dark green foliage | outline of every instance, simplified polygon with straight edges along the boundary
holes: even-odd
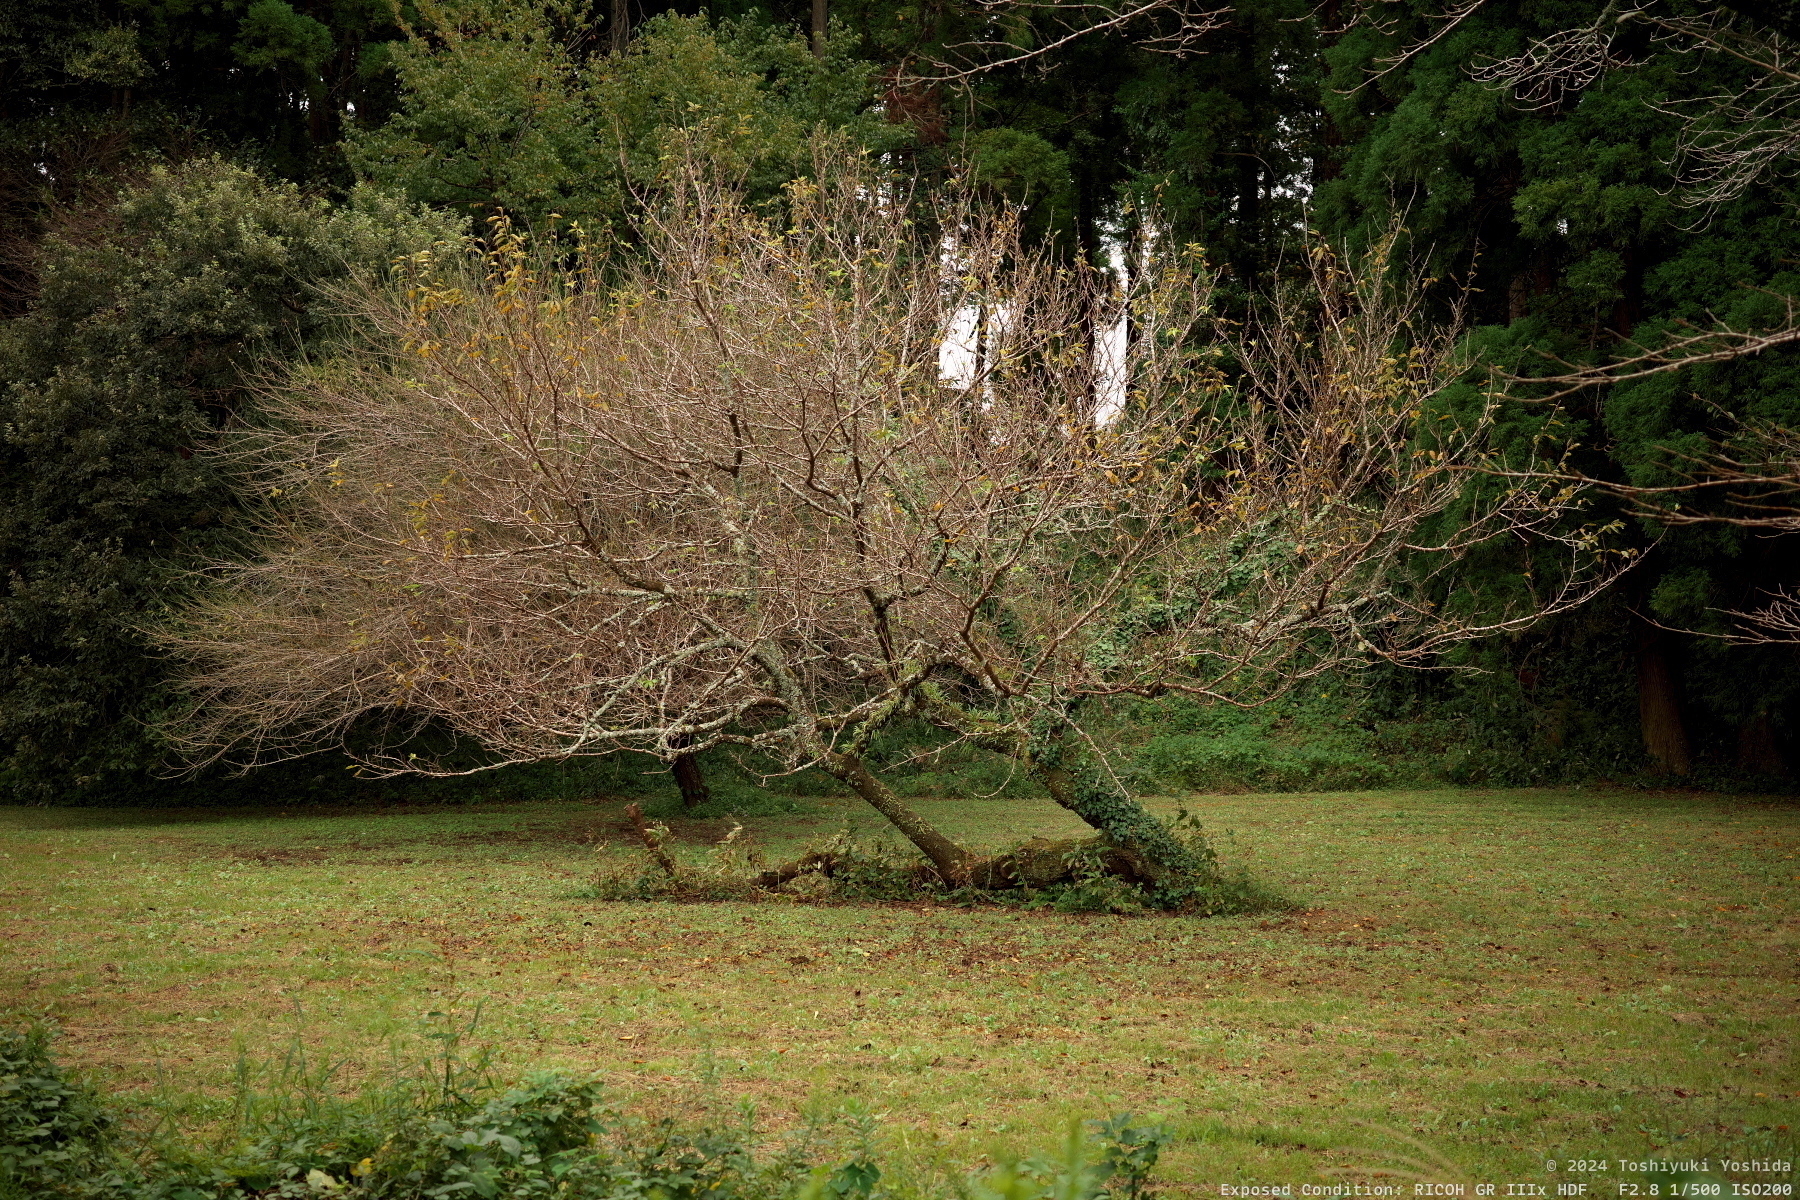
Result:
[[[161,664],[148,652],[138,628],[178,595],[181,573],[233,549],[235,516],[243,502],[218,460],[204,453],[251,401],[251,387],[270,357],[293,357],[331,338],[334,319],[320,303],[321,289],[359,269],[381,270],[394,256],[455,234],[447,222],[365,189],[335,208],[213,158],[152,171],[112,202],[47,240],[38,255],[39,293],[32,310],[0,327],[0,676],[0,785],[17,798],[66,800],[139,787],[158,753],[148,726],[164,703]]]
[[[1164,788],[1197,792],[1361,790],[1389,785],[1396,773],[1394,764],[1380,760],[1364,748],[1344,746],[1334,730],[1297,726],[1297,737],[1284,744],[1274,739],[1255,721],[1219,734],[1160,734],[1147,743],[1137,762],[1144,774]]]
[[[49,1030],[36,1024],[23,1029],[0,1028],[0,1197],[8,1199],[42,1195],[80,1195],[87,1184],[104,1182],[109,1176],[108,1150],[116,1124],[100,1097],[92,1089],[65,1077],[48,1055]]]
[[[1431,6],[1407,2],[1372,5],[1372,16],[1325,50],[1332,75],[1322,103],[1341,142],[1339,171],[1316,190],[1316,221],[1329,236],[1354,243],[1379,236],[1398,215],[1435,274],[1468,286],[1478,343],[1490,360],[1526,374],[1550,371],[1545,352],[1579,363],[1629,351],[1624,338],[1654,344],[1687,321],[1754,327],[1780,318],[1780,295],[1794,294],[1795,188],[1777,180],[1705,214],[1681,206],[1671,170],[1683,106],[1741,87],[1750,68],[1723,55],[1691,54],[1629,26],[1613,44],[1620,65],[1556,104],[1534,110],[1472,75],[1480,64],[1520,53],[1530,40],[1596,20],[1599,3],[1485,4],[1455,31],[1390,71],[1385,62],[1434,28]],[[1779,540],[1716,526],[1676,528],[1627,519],[1618,542],[1650,553],[1623,583],[1617,602],[1564,617],[1509,643],[1474,649],[1460,664],[1488,669],[1486,677],[1432,688],[1413,715],[1460,721],[1485,763],[1475,774],[1521,781],[1637,774],[1652,765],[1638,742],[1638,682],[1648,639],[1639,616],[1706,634],[1725,630],[1721,609],[1753,607],[1766,591],[1796,582],[1796,558]],[[1672,483],[1730,434],[1737,418],[1800,419],[1794,354],[1785,350],[1574,396],[1559,428],[1544,427],[1544,409],[1519,408],[1506,419],[1522,436],[1539,427],[1581,445],[1574,464],[1596,475],[1648,486]],[[1765,769],[1774,745],[1791,737],[1800,665],[1785,649],[1733,647],[1702,637],[1668,636],[1663,719],[1683,725],[1699,771],[1711,777],[1748,770],[1743,739],[1761,731]],[[1476,563],[1457,580],[1469,603],[1497,602],[1534,567],[1533,584],[1550,579],[1524,546]],[[1694,497],[1699,506],[1724,511],[1723,499]]]
[[[713,24],[704,17],[659,16],[644,25],[625,55],[597,54],[592,29],[580,9],[465,0],[443,7],[437,23],[393,51],[402,94],[398,113],[384,125],[352,133],[349,153],[360,177],[450,209],[484,213],[503,208],[526,227],[545,228],[552,213],[594,231],[618,225],[642,190],[655,186],[670,154],[683,142],[696,145],[722,169],[745,176],[754,194],[764,198],[811,167],[810,136],[823,126],[878,149],[894,143],[898,129],[869,111],[875,96],[872,65],[848,55],[840,43],[818,59],[794,33],[750,19]]]
[[[866,1148],[824,1165],[793,1149],[765,1150],[757,1130],[745,1120],[692,1127],[673,1119],[647,1120],[626,1117],[606,1104],[600,1084],[552,1072],[535,1073],[507,1089],[447,1048],[441,1078],[404,1078],[356,1101],[309,1095],[307,1080],[285,1079],[283,1094],[254,1098],[240,1092],[237,1140],[213,1147],[135,1138],[93,1088],[70,1081],[49,1055],[46,1029],[0,1030],[0,1197],[4,1200],[234,1200],[336,1196],[346,1200],[442,1200],[449,1197],[516,1200],[552,1196],[575,1200],[828,1200],[917,1194],[888,1186],[887,1176]],[[1061,1159],[1032,1158],[964,1184],[965,1194],[1002,1196],[1009,1200],[1105,1200],[1143,1197],[1168,1133],[1124,1115],[1089,1123],[1093,1143],[1075,1131]]]
[[[0,239],[30,237],[46,202],[72,199],[85,187],[107,183],[121,167],[151,153],[205,145],[230,152],[283,178],[347,188],[350,182],[338,145],[345,124],[380,123],[390,111],[394,89],[386,48],[401,33],[395,18],[412,10],[376,0],[222,0],[202,4],[189,0],[15,0],[0,7]]]
[[[1132,749],[1126,778],[1134,787],[1150,792],[1194,790],[1203,792],[1302,791],[1380,787],[1395,781],[1406,768],[1375,751],[1369,729],[1357,722],[1362,696],[1339,681],[1324,680],[1311,693],[1256,710],[1199,705],[1182,698],[1137,704],[1123,718],[1122,738],[1134,731],[1142,741]]]
[[[1208,53],[1185,58],[1138,52],[1114,95],[1132,172],[1125,190],[1137,203],[1154,203],[1180,240],[1198,243],[1230,274],[1229,284],[1240,302],[1282,273],[1307,219],[1304,190],[1335,171],[1335,147],[1320,117],[1319,45],[1314,6],[1287,0],[1252,0],[1235,6],[1230,21],[1208,44]]]

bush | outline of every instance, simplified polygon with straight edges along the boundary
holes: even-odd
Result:
[[[1188,790],[1210,792],[1259,791],[1281,792],[1306,790],[1378,788],[1392,783],[1393,769],[1364,752],[1339,745],[1282,745],[1260,730],[1234,730],[1221,735],[1181,734],[1154,737],[1145,747],[1138,761],[1154,778]]]
[[[1134,786],[1147,791],[1238,792],[1368,788],[1390,786],[1400,781],[1406,769],[1375,751],[1369,730],[1358,722],[1358,693],[1339,684],[1325,683],[1314,693],[1247,711],[1221,705],[1207,706],[1182,698],[1139,703],[1119,713],[1116,741],[1133,748],[1122,770]]]

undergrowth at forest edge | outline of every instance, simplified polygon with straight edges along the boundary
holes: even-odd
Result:
[[[441,1057],[397,1074],[379,1088],[347,1100],[319,1086],[329,1080],[304,1066],[283,1073],[273,1094],[256,1092],[249,1071],[239,1070],[231,1117],[208,1142],[135,1130],[124,1113],[93,1086],[68,1078],[50,1055],[48,1026],[0,1029],[0,1196],[8,1200],[219,1200],[329,1196],[349,1200],[407,1200],[450,1197],[563,1197],[569,1200],[748,1200],[777,1197],[802,1199],[900,1196],[875,1160],[865,1112],[851,1153],[821,1162],[816,1129],[763,1150],[752,1107],[740,1107],[734,1121],[699,1127],[624,1115],[607,1103],[601,1082],[560,1072],[534,1072],[513,1087],[500,1087],[483,1056],[461,1057],[455,1036],[446,1039]],[[1105,1200],[1143,1197],[1167,1133],[1124,1115],[1072,1129],[1059,1159],[1025,1158],[966,1179],[959,1193],[973,1200]]]

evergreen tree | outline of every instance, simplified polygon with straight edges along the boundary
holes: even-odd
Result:
[[[47,200],[68,199],[148,150],[189,154],[197,143],[229,154],[279,177],[346,187],[350,180],[337,145],[347,123],[379,124],[388,115],[394,91],[387,50],[401,32],[396,18],[413,10],[379,0],[88,0],[20,0],[0,7],[0,221],[0,233],[14,242],[36,238],[35,218]]]
[[[332,336],[333,322],[320,290],[357,269],[378,269],[399,255],[455,234],[451,223],[366,189],[337,208],[215,159],[152,171],[108,206],[68,222],[43,244],[36,264],[41,286],[31,310],[0,327],[0,562],[5,571],[0,610],[0,777],[14,796],[61,800],[128,790],[158,756],[149,725],[161,703],[162,664],[146,650],[138,627],[179,591],[182,572],[230,549],[240,498],[216,459],[203,453],[238,418],[268,357],[301,354]]]
[[[624,53],[606,53],[593,25],[578,10],[553,11],[512,3],[481,3],[432,8],[434,21],[393,52],[402,97],[396,115],[380,127],[351,135],[349,156],[361,177],[439,206],[484,214],[501,210],[528,226],[542,226],[552,213],[592,229],[610,226],[631,206],[633,190],[651,186],[678,140],[696,141],[721,168],[746,175],[764,196],[810,168],[809,137],[817,127],[835,128],[876,149],[892,144],[899,129],[870,110],[875,97],[872,68],[834,40],[817,56],[798,35],[750,18],[722,23],[664,14],[642,25]]]
[[[1439,273],[1468,288],[1489,358],[1514,370],[1549,373],[1546,352],[1568,361],[1602,361],[1630,339],[1652,343],[1682,321],[1754,320],[1798,283],[1790,267],[1800,242],[1789,216],[1796,196],[1787,183],[1739,196],[1702,221],[1678,203],[1672,173],[1683,105],[1736,90],[1747,67],[1723,57],[1697,56],[1644,36],[1614,40],[1617,64],[1589,85],[1535,108],[1477,76],[1482,65],[1523,53],[1532,40],[1600,18],[1600,4],[1487,4],[1435,42],[1429,5],[1386,4],[1326,52],[1332,72],[1320,99],[1342,142],[1339,172],[1317,188],[1316,217],[1330,236],[1351,241],[1372,238],[1399,217]],[[1670,634],[1660,624],[1706,631],[1720,627],[1716,611],[1795,578],[1791,557],[1771,541],[1716,527],[1663,528],[1652,522],[1632,522],[1634,541],[1648,556],[1627,582],[1621,602],[1567,619],[1591,632],[1553,631],[1502,654],[1515,678],[1532,680],[1515,698],[1552,729],[1587,676],[1624,668],[1636,680],[1641,746],[1653,767],[1682,776],[1704,759],[1717,768],[1784,773],[1778,734],[1800,691],[1800,670],[1786,652]],[[1589,445],[1588,471],[1641,484],[1668,483],[1743,416],[1791,422],[1800,415],[1793,355],[1783,352],[1591,391],[1572,400],[1573,435]],[[1545,646],[1587,646],[1597,654],[1546,662]],[[1543,760],[1554,761],[1562,750],[1539,739]]]

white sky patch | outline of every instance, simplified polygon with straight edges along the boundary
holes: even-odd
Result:
[[[976,386],[977,369],[990,369],[991,353],[983,353],[978,343],[984,324],[979,306],[970,303],[953,314],[939,349],[940,380],[951,386],[966,389]],[[1117,417],[1124,407],[1128,386],[1129,319],[1122,310],[1115,319],[1099,331],[1094,349],[1100,377],[1096,424],[1105,425]],[[1010,317],[1010,309],[1002,306],[987,310],[984,335],[990,339],[1003,330],[1005,321]],[[1125,271],[1125,247],[1115,240],[1106,241],[1108,268],[1117,277]],[[943,256],[947,267],[953,264],[954,247],[947,245]]]
[[[1129,383],[1129,317],[1127,307],[1120,305],[1115,320],[1097,332],[1095,350],[1099,375],[1099,382],[1095,420],[1098,425],[1107,425],[1120,415],[1125,405]],[[1105,242],[1108,268],[1115,280],[1128,278],[1125,247],[1118,241],[1110,238]]]
[[[939,348],[939,373],[942,381],[958,388],[966,388],[972,385],[975,368],[976,349],[975,340],[978,323],[978,311],[976,306],[966,306],[952,315],[947,333]]]

